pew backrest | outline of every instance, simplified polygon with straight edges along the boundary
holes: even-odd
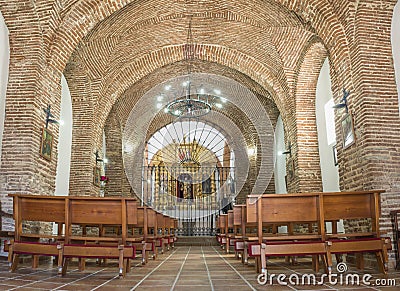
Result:
[[[51,237],[51,234],[41,233],[41,227],[37,227],[38,234],[26,233],[23,228],[23,223],[28,221],[33,222],[53,222],[61,226],[65,223],[65,203],[64,199],[56,196],[23,195],[17,194],[9,194],[13,199],[13,215],[15,222],[15,240],[19,241],[24,236],[49,237]],[[56,234],[61,236],[61,233]]]
[[[372,190],[370,191],[338,192],[330,193],[323,193],[323,215],[326,222],[342,220],[347,220],[370,219],[371,223],[370,227],[371,229],[370,233],[365,233],[365,235],[370,234],[379,237],[380,198],[380,194],[384,192],[383,190]]]

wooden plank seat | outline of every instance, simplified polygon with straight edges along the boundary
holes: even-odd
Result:
[[[156,228],[155,226],[157,236],[156,241],[156,247],[158,247],[162,255],[165,252],[168,244],[168,236],[165,231],[165,216],[161,213],[156,212]]]
[[[154,235],[150,232],[154,231],[155,219],[154,210],[146,206],[137,207],[137,221],[129,226],[131,229],[131,233],[126,240],[137,240],[138,236],[143,240],[144,244],[143,248],[141,248],[142,254],[142,264],[146,264],[150,255],[154,260],[157,254],[157,250],[155,246]],[[151,227],[149,225],[149,219],[150,223]]]
[[[328,269],[329,275],[332,270],[332,255],[334,254],[355,253],[357,256],[357,267],[360,269],[364,269],[363,254],[371,252],[375,254],[377,261],[379,270],[384,274],[386,274],[388,269],[388,251],[391,247],[390,239],[384,238],[359,238],[355,239],[342,239],[330,240],[326,242],[327,246]]]
[[[228,220],[228,215],[226,214],[220,214],[217,219],[217,228],[219,231],[219,233],[217,237],[219,243],[222,249],[225,249],[226,247],[227,240],[226,236],[228,231],[228,223],[227,218]]]
[[[247,220],[247,211],[246,204],[236,204],[233,208],[233,224],[234,242],[234,246],[235,256],[237,259],[241,259],[242,263],[248,264],[247,247],[247,242],[252,240],[257,234],[257,232],[252,232],[252,230],[256,229],[257,225],[256,223],[249,223]]]
[[[175,232],[175,231],[178,227],[178,220],[174,218],[171,218],[170,221],[169,229],[170,237],[170,244],[173,249],[176,246],[174,245],[177,240],[177,238]]]
[[[319,257],[321,257],[326,271],[328,266],[326,244],[322,241],[310,241],[294,241],[266,242],[261,243],[261,267],[262,273],[266,268],[266,258],[276,256],[274,257],[299,256],[312,256],[313,258],[312,262],[314,271],[317,272],[319,271]]]
[[[229,253],[230,251],[230,246],[234,246],[233,240],[234,241],[235,240],[234,227],[234,217],[233,208],[232,210],[228,210],[226,221],[226,236],[225,249],[226,253]]]
[[[127,266],[129,266],[127,260],[135,258],[136,251],[135,250],[135,246],[113,245],[108,245],[84,244],[86,245],[78,244],[65,244],[63,247],[63,254],[62,275],[66,274],[69,262],[71,258],[79,258],[114,259],[118,259],[119,276],[124,276],[129,270]]]
[[[53,256],[58,258],[57,263],[58,273],[61,274],[62,267],[63,249],[62,244],[58,243],[43,243],[37,242],[17,241],[13,241],[9,247],[9,254],[11,254],[11,258],[9,260],[11,263],[10,267],[10,271],[15,272],[18,264],[20,255],[33,255],[32,267],[37,269],[38,265],[38,256]]]

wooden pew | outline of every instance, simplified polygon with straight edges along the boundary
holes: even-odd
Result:
[[[85,258],[119,259],[119,275],[124,277],[128,265],[127,260],[131,259],[135,257],[135,247],[127,246],[128,204],[130,207],[130,220],[135,214],[132,205],[136,199],[132,198],[108,197],[80,197],[67,196],[65,199],[66,216],[65,223],[65,243],[63,249],[64,260],[63,263],[63,273],[65,275],[70,259],[74,257],[79,258],[79,269],[83,270],[85,266]],[[115,226],[120,226],[120,230],[110,234],[103,232],[103,229],[108,227],[115,230]],[[82,227],[82,234],[77,234],[72,231],[73,227]],[[90,232],[86,231],[88,227],[92,228]]]
[[[164,215],[161,213],[156,212],[156,234],[155,232],[156,238],[156,248],[157,246],[160,250],[160,251],[162,255],[165,251],[166,246],[168,243],[168,238],[166,238],[165,231],[165,224]]]
[[[241,259],[242,263],[248,264],[248,259],[247,246],[248,242],[255,238],[257,234],[255,230],[258,224],[252,223],[247,222],[247,211],[246,204],[238,204],[233,206],[233,212],[234,219],[233,223],[234,225],[235,243],[234,250],[235,248],[235,257]]]
[[[167,247],[167,250],[169,250],[173,248],[174,246],[174,219],[168,216],[164,215],[164,241]]]
[[[20,253],[34,255],[33,267],[37,267],[38,256],[58,256],[58,263],[59,271],[65,275],[69,260],[73,257],[81,258],[80,268],[85,267],[83,258],[94,257],[119,259],[119,274],[124,275],[126,271],[124,267],[129,259],[134,258],[134,248],[126,245],[126,231],[128,223],[135,223],[131,221],[137,214],[133,206],[135,198],[114,198],[92,197],[24,195],[11,194],[14,202],[15,236],[10,246],[9,256],[12,271],[16,270]],[[119,226],[119,231],[111,234],[104,234],[103,229],[108,226]],[[56,223],[58,230],[56,234],[51,233],[53,228],[51,223]],[[81,228],[82,232],[78,234],[72,232],[72,227]],[[24,223],[29,223],[31,232],[27,232],[23,226]],[[97,228],[94,232],[87,231],[87,228]],[[129,215],[127,209],[130,205]],[[64,225],[65,231],[61,232]]]
[[[170,234],[170,244],[173,249],[175,246],[174,244],[177,240],[176,234],[176,230],[178,227],[178,220],[176,219],[170,218],[169,232]]]
[[[224,249],[226,247],[227,237],[228,227],[227,218],[227,214],[220,214],[217,219],[217,228],[219,229],[219,233],[217,233],[217,240],[221,247],[222,248]]]
[[[257,257],[261,256],[261,268],[265,270],[266,264],[263,258],[271,256],[282,256],[313,255],[313,269],[318,270],[318,261],[314,255],[322,256],[329,273],[332,268],[332,254],[357,253],[357,266],[363,269],[363,253],[368,252],[375,253],[379,268],[382,272],[386,274],[388,259],[387,250],[391,248],[390,239],[381,237],[379,229],[380,203],[380,194],[384,191],[365,191],[318,193],[281,194],[268,194],[260,196],[249,196],[247,202],[247,221],[252,222],[256,221],[258,228],[257,244],[249,244],[249,253]],[[370,221],[370,229],[361,231],[357,230],[350,232],[338,233],[334,224],[333,232],[326,233],[326,223],[361,219]],[[303,233],[295,233],[294,224],[309,224]],[[283,234],[276,232],[274,226],[286,224],[289,231]],[[267,233],[262,232],[266,226],[272,230]],[[270,223],[273,227],[268,227]]]
[[[142,254],[142,264],[146,264],[151,253],[153,260],[156,256],[156,251],[155,242],[153,238],[154,237],[152,233],[149,234],[149,217],[151,220],[150,225],[154,225],[153,214],[148,213],[155,211],[150,208],[146,206],[141,206],[137,208],[138,213],[137,218],[137,223],[132,225],[131,226],[132,231],[131,235],[127,239],[127,241],[134,245],[141,250]],[[139,240],[141,245],[139,247]]]
[[[39,256],[58,256],[59,260],[58,266],[61,273],[60,242],[63,242],[64,238],[62,231],[62,227],[65,222],[65,203],[64,198],[55,196],[23,195],[15,194],[9,194],[13,199],[13,215],[15,223],[14,239],[9,242],[9,251],[8,260],[10,265],[11,271],[16,271],[20,254],[28,255],[32,255],[32,268],[38,268]],[[53,223],[57,224],[57,233],[53,235]],[[26,223],[32,226],[28,228],[23,227]]]
[[[228,253],[230,252],[230,248],[231,246],[234,247],[235,238],[234,229],[234,215],[233,210],[228,210],[227,217],[227,221],[226,240],[226,244],[225,249],[227,254]]]
[[[331,271],[332,265],[331,254],[356,253],[357,268],[363,269],[364,265],[363,260],[363,253],[368,252],[375,253],[379,268],[385,274],[388,266],[388,257],[387,250],[391,248],[390,240],[386,238],[382,238],[379,228],[380,208],[380,195],[384,190],[373,190],[371,191],[363,191],[343,192],[323,193],[322,204],[324,221],[337,223],[341,219],[345,221],[354,220],[361,220],[369,221],[369,229],[362,231],[347,231],[344,233],[338,233],[334,224],[332,233],[326,233],[326,239],[328,242],[328,267]]]
[[[288,256],[313,255],[313,269],[317,272],[319,268],[318,259],[318,255],[322,255],[324,262],[326,261],[325,243],[323,238],[324,227],[322,218],[322,210],[320,206],[320,194],[316,193],[303,193],[299,194],[269,194],[249,196],[247,200],[247,222],[257,222],[257,235],[258,243],[249,245],[249,255],[256,255],[256,267],[258,271],[265,270],[266,266],[265,257],[276,256]],[[308,224],[305,232],[295,232],[296,225],[303,225]],[[287,232],[283,233],[277,233],[278,226],[287,226]],[[269,230],[267,233],[262,232],[265,227]],[[295,246],[302,248],[301,253]],[[257,247],[260,251],[254,251]],[[261,254],[262,261],[259,259]],[[264,246],[261,248],[262,242]]]

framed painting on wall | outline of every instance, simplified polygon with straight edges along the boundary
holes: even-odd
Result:
[[[337,151],[336,144],[332,146],[333,154],[333,161],[335,166],[338,166],[338,162]]]
[[[43,128],[42,131],[41,141],[40,150],[40,155],[44,158],[50,161],[52,156],[52,149],[54,136],[53,135],[47,128]]]
[[[347,113],[343,118],[341,121],[341,125],[343,142],[343,149],[347,148],[355,142],[355,138],[353,122],[352,115],[349,113]]]
[[[101,172],[100,167],[94,167],[93,170],[93,183],[95,186],[99,186],[100,188]]]

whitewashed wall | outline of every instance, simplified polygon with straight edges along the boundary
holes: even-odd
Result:
[[[318,80],[316,94],[316,112],[319,148],[321,172],[322,177],[323,191],[339,191],[339,178],[338,167],[334,165],[333,151],[333,147],[336,143],[334,120],[333,98],[331,88],[331,81],[329,71],[329,64],[328,59],[326,59],[321,70]]]
[[[284,136],[284,131],[283,122],[281,116],[279,116],[277,122],[275,130],[275,154],[276,152],[275,161],[274,177],[275,181],[275,193],[287,193],[285,181],[286,169],[286,155],[280,154],[285,151]]]
[[[71,97],[67,82],[64,76],[62,74],[61,83],[62,88],[61,105],[61,109],[60,118],[63,122],[59,129],[59,135],[58,156],[57,169],[56,180],[55,195],[69,195],[69,189],[70,165],[71,157],[72,135],[72,106]]]

